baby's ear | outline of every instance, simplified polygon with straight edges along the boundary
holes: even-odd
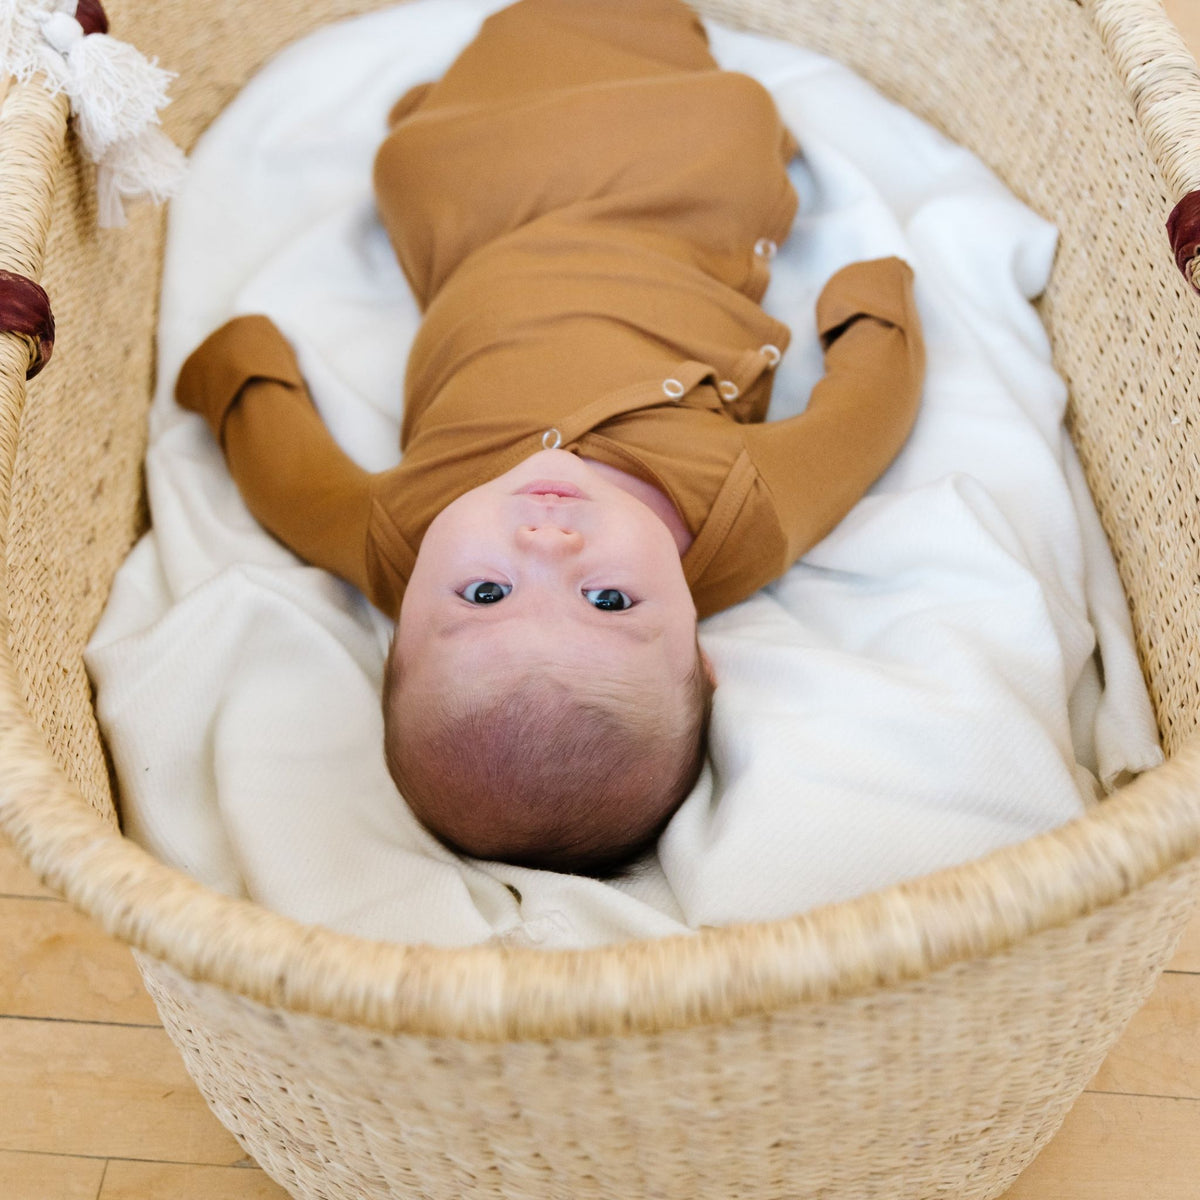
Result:
[[[707,653],[700,649],[700,660],[705,673],[711,685],[715,688],[718,682],[713,664]]]

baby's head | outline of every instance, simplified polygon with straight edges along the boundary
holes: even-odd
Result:
[[[415,815],[438,837],[468,855],[599,875],[634,857],[652,841],[693,786],[702,764],[713,681],[696,639],[696,615],[671,532],[647,506],[569,453],[546,450],[452,503],[429,527],[408,586],[387,669],[384,696],[386,752],[393,778]]]

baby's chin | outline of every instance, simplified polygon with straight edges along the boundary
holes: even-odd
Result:
[[[526,469],[535,470],[547,463],[556,463],[561,464],[567,469],[575,469],[582,473],[588,473],[591,469],[587,461],[571,451],[556,448],[539,450],[520,462],[515,470]]]
[[[491,485],[510,483],[517,487],[524,482],[548,475],[582,483],[596,474],[587,462],[574,453],[560,449],[540,449],[528,456],[506,472],[490,481]],[[486,488],[490,485],[486,483],[481,487]]]

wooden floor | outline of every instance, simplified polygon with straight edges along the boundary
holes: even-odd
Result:
[[[37,883],[7,846],[0,842],[0,1200],[284,1200],[286,1194],[251,1163],[204,1105],[162,1030],[128,953]],[[1060,1133],[1008,1194],[1005,1200],[1195,1200],[1200,1192],[1200,917],[1196,918],[1157,989],[1072,1111]],[[1167,0],[1167,8],[1200,58],[1200,0]]]

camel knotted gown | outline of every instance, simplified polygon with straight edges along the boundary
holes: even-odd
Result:
[[[850,265],[832,277],[817,303],[826,372],[801,416],[764,424],[774,367],[790,333],[760,308],[774,246],[787,236],[798,203],[784,168],[796,148],[765,88],[747,76],[717,69],[698,18],[677,0],[525,0],[492,16],[440,81],[413,89],[396,105],[374,167],[378,211],[424,316],[407,366],[401,464],[380,474],[361,470],[336,446],[313,407],[290,347],[267,317],[237,317],[208,338],[183,365],[177,400],[207,418],[249,508],[265,527],[304,558],[353,582],[381,609],[396,616],[423,534],[435,515],[455,498],[542,448],[543,431],[556,428],[564,448],[647,479],[670,498],[695,538],[682,563],[701,617],[738,602],[778,576],[837,523],[898,452],[914,419],[924,372],[923,347],[908,267],[896,258]]]

